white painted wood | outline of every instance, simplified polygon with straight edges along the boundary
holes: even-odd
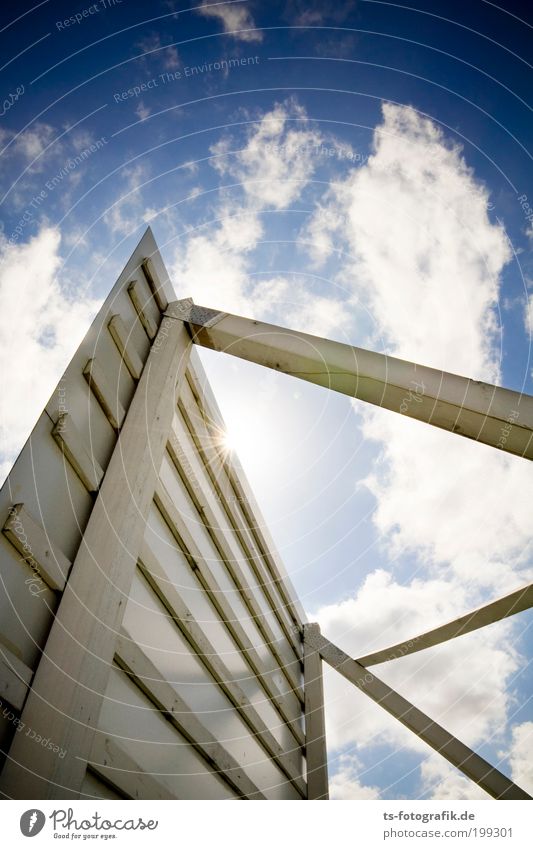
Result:
[[[232,678],[222,659],[211,644],[170,582],[167,574],[145,541],[141,548],[139,566],[149,584],[159,597],[166,609],[201,661],[229,699],[261,745],[304,798],[306,794],[306,787],[300,773],[300,751],[284,752],[240,687]]]
[[[310,643],[308,637],[311,632],[320,633],[319,625],[315,624],[304,624],[304,681],[305,703],[306,753],[308,799],[318,799],[325,800],[329,798],[328,773],[322,671],[322,661],[319,653]]]
[[[162,679],[157,669],[138,645],[134,643],[126,630],[122,629],[116,645],[116,661],[134,682],[201,755],[212,769],[229,784],[239,797],[261,799],[265,798],[248,776],[243,768],[196,717],[185,702],[168,682]]]
[[[148,284],[156,302],[161,312],[164,312],[168,307],[168,301],[164,289],[158,276],[153,263],[151,259],[147,256],[142,263],[142,269]]]
[[[127,369],[134,380],[139,380],[142,371],[144,363],[133,345],[131,336],[128,332],[120,314],[114,314],[108,322],[108,328]]]
[[[206,560],[202,555],[195,539],[186,522],[174,504],[161,481],[156,487],[155,502],[181,548],[189,560],[197,576],[223,621],[248,662],[253,672],[257,676],[269,698],[283,711],[283,715],[287,716],[283,703],[283,699],[260,657],[218,583]],[[283,664],[282,671],[296,695],[303,703],[303,693],[294,670],[287,664]],[[295,726],[295,734],[301,734],[300,730]],[[293,665],[297,664],[296,659]]]
[[[282,671],[287,673],[287,680],[293,689],[301,694],[298,677],[287,665],[278,648],[278,639],[274,634],[258,602],[258,587],[249,586],[237,559],[234,555],[230,538],[223,528],[218,526],[208,500],[204,498],[199,518],[205,525],[214,545],[241,595],[250,615],[272,653],[277,664]],[[186,485],[187,476],[180,463],[180,454],[178,441],[175,434],[167,446],[168,453],[184,485]],[[278,698],[277,705],[281,709],[284,720],[290,723],[290,719],[284,711],[282,704]],[[303,736],[299,728],[294,727],[299,742],[303,744]],[[299,669],[300,658],[295,661]]]
[[[533,607],[533,584],[530,584],[505,596],[480,607],[443,625],[391,646],[356,659],[361,666],[367,667],[405,656],[466,634],[510,616]]]
[[[114,738],[100,733],[96,733],[89,757],[88,768],[118,790],[121,795],[131,799],[146,799],[155,800],[176,798],[167,787],[143,769],[124,749]]]
[[[164,318],[140,380],[89,520],[29,695],[23,711],[23,721],[67,752],[61,760],[50,750],[35,746],[24,734],[14,739],[10,752],[10,758],[2,773],[0,787],[9,798],[73,798],[79,793],[114,652],[116,635],[122,619],[124,604],[134,573],[145,524],[174,412],[177,388],[187,365],[191,343],[186,327],[182,322]],[[32,764],[31,774],[24,764]]]
[[[37,575],[42,578],[52,590],[62,591],[66,581],[71,564],[67,557],[61,552],[57,544],[53,542],[43,527],[31,514],[26,508],[24,504],[17,504],[13,506],[3,528],[3,533]]]
[[[155,338],[157,331],[157,327],[146,308],[141,290],[138,281],[132,281],[128,287],[128,293],[140,321],[149,339],[152,340]]]
[[[73,469],[89,492],[97,492],[104,477],[104,472],[98,462],[85,445],[69,414],[61,414],[52,430],[52,435]]]
[[[196,343],[214,350],[221,351],[393,411],[528,459],[533,459],[533,397],[528,395],[363,349],[249,319],[192,306],[188,318]]]
[[[308,630],[306,636],[309,645],[317,650],[327,663],[415,734],[494,798],[511,800],[528,799],[532,798],[526,792],[417,708],[320,634],[319,630]]]
[[[261,554],[268,573],[281,597],[299,642],[302,631],[301,623],[306,620],[306,614],[278,553],[272,537],[264,520],[252,490],[237,456],[233,455],[230,462],[220,456],[218,461],[223,464],[225,475],[215,474],[215,478],[223,480],[226,475],[229,480],[230,486],[228,501],[239,506],[244,516],[244,523],[248,528]],[[204,371],[194,348],[190,357],[195,370],[189,369],[186,376],[187,381],[183,388],[182,397],[184,401],[190,391],[194,400],[194,409],[187,410],[196,428],[202,423],[209,435],[206,444],[212,446],[216,441],[216,428],[224,430],[224,422]],[[206,449],[200,442],[198,446],[201,453]],[[297,649],[297,654],[301,657],[301,644]],[[213,462],[209,451],[209,465]],[[214,468],[218,469],[218,464],[214,461]]]
[[[257,542],[252,530],[260,526],[258,506],[253,509],[253,516],[245,516],[240,498],[231,483],[230,472],[216,446],[217,439],[214,430],[218,425],[213,424],[213,417],[200,407],[190,387],[190,368],[187,374],[189,387],[184,385],[178,405],[179,416],[196,450],[196,454],[235,535],[265,595],[268,608],[273,611],[288,642],[301,663],[300,619],[291,602],[287,603],[288,593],[279,572],[272,573],[267,564],[268,556]],[[187,476],[192,499],[200,488],[188,463]],[[199,508],[205,509],[205,498]],[[179,447],[175,450],[179,456]]]
[[[23,663],[3,641],[0,636],[0,699],[8,703],[19,712],[22,708],[33,674],[32,670]]]
[[[111,385],[103,369],[95,358],[90,358],[85,366],[83,374],[90,388],[94,394],[103,410],[111,425],[117,431],[119,431],[125,416],[125,411],[118,397],[116,388]]]

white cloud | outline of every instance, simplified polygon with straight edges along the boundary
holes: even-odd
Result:
[[[513,698],[506,688],[517,668],[520,659],[513,645],[513,625],[508,620],[438,646],[371,668],[375,674],[469,746],[473,746],[492,737],[499,739]],[[408,640],[471,609],[476,598],[465,584],[436,579],[416,578],[402,585],[382,569],[368,575],[359,591],[353,598],[323,607],[310,618],[318,621],[325,636],[353,657],[360,657],[378,648]],[[402,746],[427,753],[427,748],[363,694],[343,682],[338,673],[332,671],[327,674],[326,705],[329,743],[334,751],[350,744],[363,748],[377,742],[386,742],[395,747]]]
[[[31,173],[43,171],[46,157],[42,155],[52,142],[51,151],[53,155],[58,155],[64,149],[61,141],[52,141],[57,132],[52,126],[43,122],[36,122],[19,134],[9,130],[0,133],[0,141],[11,144],[2,154],[3,158],[14,156],[19,156],[25,165]]]
[[[343,261],[342,280],[367,305],[375,324],[374,344],[384,338],[388,352],[428,365],[485,380],[499,379],[496,309],[499,295],[499,276],[511,256],[503,230],[488,219],[488,193],[467,166],[460,149],[446,140],[437,126],[408,107],[384,106],[382,124],[375,130],[373,153],[365,167],[353,170],[320,201],[305,234],[316,243],[312,258],[319,264],[330,258],[335,247],[342,246],[351,259]],[[382,410],[355,404],[365,438],[376,441],[380,450],[372,472],[362,483],[377,499],[373,519],[385,554],[405,565],[408,554],[416,572],[401,582],[380,570],[368,576],[357,594],[347,601],[324,608],[316,614],[326,636],[354,656],[405,639],[463,613],[492,596],[515,588],[524,581],[531,557],[530,526],[526,507],[533,498],[533,486],[528,463]],[[514,695],[507,690],[520,659],[513,645],[514,624],[509,620],[376,669],[375,673],[471,747],[487,739],[502,740]],[[351,744],[363,747],[378,741],[428,752],[415,738],[367,703],[360,693],[347,694],[346,685],[328,672],[329,735],[333,748]],[[478,792],[454,770],[432,758],[423,764],[421,777],[436,798],[479,798]]]
[[[147,211],[143,199],[143,189],[149,178],[150,173],[147,166],[139,163],[122,168],[120,176],[126,187],[125,193],[109,207],[104,216],[104,221],[113,234],[126,235],[131,233],[137,228],[139,221]]]
[[[533,293],[530,293],[526,300],[524,311],[524,320],[525,328],[529,338],[533,335]]]
[[[375,129],[373,154],[365,167],[350,171],[345,181],[332,187],[328,201],[321,201],[307,231],[315,235],[316,258],[326,260],[336,244],[344,243],[353,259],[343,266],[343,281],[366,303],[375,323],[375,338],[384,337],[390,353],[425,364],[480,379],[497,380],[499,376],[496,311],[499,292],[499,276],[510,256],[504,231],[487,217],[488,194],[467,166],[459,148],[446,140],[437,126],[411,108],[384,105],[382,124]],[[500,590],[511,588],[520,579],[512,573],[531,558],[527,515],[523,506],[533,494],[533,481],[525,462],[382,410],[355,405],[361,412],[364,436],[381,444],[380,460],[365,482],[376,498],[375,524],[392,555],[403,551],[418,552],[432,568],[451,568],[460,578]]]
[[[457,580],[466,581],[472,586],[484,586],[494,594],[502,594],[518,587],[531,576],[531,535],[527,507],[533,497],[533,481],[527,463],[522,460],[409,420],[376,409],[363,414],[363,432],[366,439],[377,439],[381,444],[381,460],[364,482],[378,502],[372,518],[390,554],[418,553],[436,574],[454,574]]]
[[[151,113],[152,110],[144,104],[142,99],[135,110],[135,113],[140,120],[143,121],[147,119]]]
[[[213,222],[186,237],[176,250],[172,275],[180,293],[192,296],[198,303],[233,312],[257,316],[273,321],[283,313],[285,323],[308,332],[326,334],[346,324],[347,318],[341,301],[310,292],[304,281],[277,276],[251,276],[251,256],[263,237],[262,210],[273,208],[280,210],[299,200],[311,179],[317,164],[312,148],[320,144],[323,137],[309,123],[305,110],[292,100],[276,106],[262,117],[246,135],[244,146],[224,136],[211,150],[216,155],[211,164],[220,174],[228,174],[240,183],[242,191],[224,192],[213,214]]]
[[[54,387],[80,342],[100,304],[86,296],[73,300],[66,297],[57,279],[61,263],[59,252],[60,238],[57,228],[44,228],[26,244],[11,246],[3,238],[0,242],[0,298],[3,316],[10,316],[3,324],[0,346],[0,359],[3,376],[2,417],[0,424],[1,440],[0,446],[3,478],[43,409]]]
[[[356,6],[355,0],[344,0],[339,4],[325,3],[321,0],[284,0],[284,16],[293,26],[319,26],[327,23],[343,23]],[[332,43],[338,45],[338,38]],[[321,41],[324,36],[321,32]]]
[[[421,772],[423,793],[427,798],[439,800],[488,800],[492,798],[484,791],[438,755],[433,755],[421,764]]]
[[[497,303],[499,274],[511,255],[503,229],[491,223],[487,215],[488,194],[467,166],[458,147],[450,144],[433,122],[418,115],[411,107],[383,106],[383,121],[374,133],[374,150],[365,167],[351,170],[345,180],[331,188],[328,214],[337,213],[323,228],[344,238],[355,260],[345,270],[346,277],[369,302],[379,333],[384,334],[398,356],[477,378],[493,379],[499,371],[494,347],[496,324],[493,309]],[[323,206],[316,213],[324,219]]]
[[[210,4],[209,0],[205,0],[198,11],[198,13],[205,17],[215,18],[222,24],[224,31],[235,39],[245,42],[260,42],[264,39],[261,31],[255,29],[256,25],[251,14],[245,5],[241,3],[223,4]]]
[[[174,45],[165,47],[162,43],[160,34],[153,32],[137,42],[135,46],[139,48],[142,52],[138,59],[144,64],[153,59],[161,63],[162,67],[170,71],[174,71],[180,66],[180,62],[178,52]]]
[[[250,133],[244,148],[235,152],[236,143],[225,137],[210,149],[218,157],[211,162],[221,175],[227,174],[241,183],[249,200],[265,208],[282,209],[290,206],[301,194],[317,165],[317,158],[313,151],[322,141],[322,135],[309,125],[305,110],[294,101],[289,101],[283,104],[277,104],[270,112],[266,113]]]
[[[340,758],[339,767],[335,773],[330,777],[329,784],[329,789],[330,799],[335,800],[374,800],[380,798],[379,788],[372,786],[368,786],[362,783],[360,779],[361,765],[355,756],[346,755]]]
[[[517,783],[521,788],[533,795],[533,722],[529,721],[516,725],[512,731],[512,743],[509,756],[513,781]]]

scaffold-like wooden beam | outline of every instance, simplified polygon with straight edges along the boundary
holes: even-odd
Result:
[[[183,318],[189,325],[195,342],[199,345],[235,356],[336,391],[522,457],[533,460],[533,397],[504,388],[382,354],[250,319],[194,305],[189,298],[183,303]]]
[[[526,792],[438,724],[432,720],[403,697],[325,638],[318,630],[310,630],[307,637],[308,643],[319,652],[321,656],[327,663],[415,734],[495,799],[522,800],[531,798]]]
[[[533,607],[533,584],[529,584],[507,595],[489,603],[449,622],[414,637],[356,659],[361,666],[367,667],[405,656],[436,645],[466,634]]]

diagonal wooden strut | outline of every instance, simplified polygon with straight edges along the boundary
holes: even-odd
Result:
[[[318,651],[323,659],[343,676],[377,703],[489,794],[495,799],[519,800],[532,799],[526,792],[430,718],[366,669],[321,635],[318,624],[307,628],[306,637],[308,643]]]
[[[452,621],[412,638],[356,659],[357,663],[364,667],[368,667],[411,654],[463,635],[533,607],[533,584],[529,584],[509,594],[472,611]]]
[[[522,457],[533,460],[533,397],[514,391],[359,348],[288,329],[194,305],[191,299],[185,299],[182,303],[182,318],[189,326],[194,342],[202,346],[227,353],[342,393]]]

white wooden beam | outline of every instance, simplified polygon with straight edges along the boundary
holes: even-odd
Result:
[[[131,376],[134,380],[138,380],[142,372],[143,366],[143,362],[133,344],[131,337],[126,328],[120,314],[114,314],[110,319],[108,323],[108,328],[120,354],[123,361]]]
[[[18,711],[22,709],[29,687],[34,672],[7,647],[0,636],[0,699],[7,702]]]
[[[197,344],[241,358],[393,411],[528,459],[533,459],[533,397],[528,395],[367,350],[261,322],[184,303],[184,312]]]
[[[288,628],[294,630],[294,638],[292,642],[298,656],[301,656],[300,640],[302,631],[302,615],[287,589],[287,577],[282,576],[274,546],[265,525],[258,524],[255,517],[258,511],[253,494],[248,487],[243,488],[240,476],[234,472],[234,463],[225,462],[221,452],[215,450],[216,444],[220,437],[216,432],[216,425],[209,413],[202,387],[197,380],[193,380],[188,372],[187,381],[194,400],[194,407],[188,403],[185,390],[178,404],[180,412],[189,430],[214,486],[222,498],[222,502],[237,525],[252,543],[252,549],[257,549],[265,565],[267,574],[277,589],[283,602],[283,608],[288,618]],[[237,502],[244,517],[244,522],[234,507]]]
[[[144,275],[156,302],[161,312],[164,312],[168,307],[168,301],[151,259],[148,257],[143,260],[141,265]]]
[[[124,749],[115,739],[99,732],[95,737],[89,757],[88,768],[123,795],[130,799],[148,799],[152,800],[176,798],[168,788],[154,776],[145,772],[142,768]]]
[[[211,644],[175,589],[161,565],[145,541],[142,546],[139,565],[144,576],[163,604],[171,617],[198,657],[235,708],[255,738],[263,747],[266,752],[302,796],[306,796],[306,788],[299,769],[301,751],[297,748],[289,752],[285,752],[269,730],[253,705],[232,677],[215,647]]]
[[[33,570],[52,590],[62,591],[68,575],[71,563],[59,548],[50,538],[48,533],[26,508],[24,504],[16,504],[11,509],[3,528],[3,533]]]
[[[0,781],[1,790],[9,798],[71,798],[79,795],[112,662],[117,634],[134,574],[145,525],[175,409],[177,388],[184,375],[191,346],[190,337],[183,322],[164,317],[140,379],[86,528],[22,714],[25,724],[67,752],[61,760],[51,750],[35,745],[27,735],[18,735],[13,742]]]
[[[209,505],[209,500],[205,498],[199,512],[199,520],[203,522],[214,546],[218,551],[225,566],[250,613],[250,617],[263,637],[277,664],[282,671],[287,669],[287,665],[278,648],[278,641],[259,604],[253,588],[248,587],[246,579],[237,559],[233,555],[229,536],[223,528],[219,526]],[[185,487],[187,487],[187,475],[181,464],[179,456],[180,452],[175,450],[175,446],[180,445],[174,433],[167,448],[170,457]],[[298,687],[298,675],[290,674],[287,679],[291,688]],[[266,595],[273,613],[276,609],[273,600]],[[295,659],[296,669],[300,664],[301,660],[299,656]],[[194,493],[192,497],[193,503],[197,504],[197,497]],[[265,590],[265,584],[259,584],[258,588]],[[299,736],[299,742],[304,742],[300,731]]]
[[[329,798],[327,755],[324,710],[324,700],[322,674],[322,661],[319,653],[311,644],[308,638],[310,633],[314,632],[319,634],[320,630],[318,624],[304,624],[304,681],[305,703],[306,755],[308,799],[318,799],[325,800]]]
[[[283,705],[283,697],[274,685],[270,683],[272,676],[265,668],[256,649],[247,635],[239,619],[235,614],[225,594],[219,585],[208,563],[200,551],[186,521],[169,496],[163,484],[159,481],[155,494],[155,502],[160,512],[198,578],[219,614],[221,619],[229,630],[252,670],[275,705]],[[281,662],[280,668],[290,687],[303,704],[303,694],[298,673],[300,662],[296,657],[293,664]],[[237,585],[236,589],[244,598],[249,594],[243,585]],[[261,615],[259,610],[257,616]]]
[[[216,440],[209,430],[208,416],[200,406],[196,407],[199,401],[194,394],[195,406],[191,407],[184,391],[178,402],[179,413],[197,450],[199,459],[217,495],[220,504],[226,514],[235,535],[238,539],[255,575],[260,583],[287,639],[298,659],[301,663],[301,634],[302,628],[300,619],[290,599],[278,570],[272,568],[272,564],[267,562],[267,556],[271,554],[268,546],[263,539],[262,548],[253,532],[258,530],[257,521],[246,510],[244,502],[247,498],[236,494],[232,480],[235,476],[225,463],[221,455],[216,449]],[[190,493],[192,500],[199,488],[199,483]],[[279,594],[279,601],[276,601],[273,585]]]
[[[111,385],[107,376],[97,360],[91,357],[84,367],[83,374],[89,386],[99,403],[103,411],[114,430],[119,431],[125,416],[125,411],[118,397],[118,388]]]
[[[89,492],[97,492],[104,476],[104,471],[90,451],[75,425],[70,415],[65,413],[60,415],[52,430],[52,435],[65,457],[84,485]]]
[[[443,625],[391,646],[356,659],[361,666],[367,667],[378,664],[414,653],[468,633],[533,607],[533,583],[505,596],[476,609]]]
[[[157,332],[157,326],[145,308],[145,304],[143,302],[143,297],[138,281],[132,281],[128,286],[127,290],[140,322],[144,329],[150,341],[153,341]]]
[[[174,725],[206,762],[240,797],[250,799],[265,799],[264,795],[247,775],[244,769],[198,719],[170,683],[163,679],[160,673],[138,645],[132,639],[126,630],[122,629],[116,645],[116,661],[132,681],[143,692],[170,723]],[[176,762],[176,772],[180,763]]]
[[[344,677],[378,704],[489,794],[495,799],[522,800],[531,798],[526,792],[430,718],[382,681],[326,639],[317,630],[308,632],[307,637],[309,644],[316,649],[324,660]]]

